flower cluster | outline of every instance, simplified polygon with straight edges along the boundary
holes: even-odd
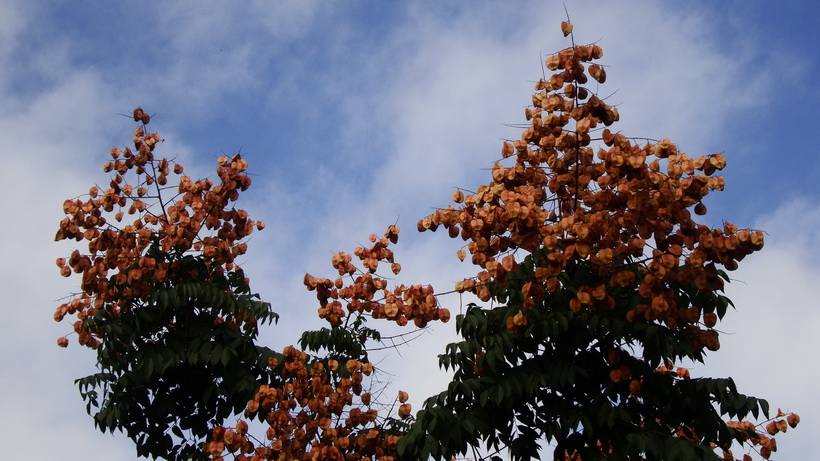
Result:
[[[280,364],[277,359],[269,359],[270,367],[284,380],[280,387],[262,386],[247,406],[246,417],[256,417],[267,422],[266,442],[254,444],[246,437],[247,423],[240,420],[235,431],[216,426],[211,439],[202,449],[214,459],[223,459],[226,452],[234,455],[236,460],[268,460],[295,459],[325,461],[379,459],[389,461],[395,456],[399,436],[380,426],[378,411],[371,407],[371,394],[364,391],[363,380],[373,372],[373,364],[351,359],[343,366],[335,360],[309,362],[309,355],[290,346],[283,350],[284,361]],[[410,413],[410,405],[406,403],[407,393],[399,392],[399,417],[406,418]]]
[[[132,139],[133,147],[110,149],[111,160],[105,163],[103,170],[114,174],[107,188],[91,187],[86,198],[69,199],[62,204],[66,216],[60,223],[55,240],[88,241],[87,254],[76,250],[67,258],[58,258],[56,262],[62,275],[67,277],[74,273],[81,275],[81,294],[56,308],[54,319],[61,322],[67,315],[76,315],[74,327],[81,344],[95,349],[100,346],[93,324],[85,321],[104,308],[107,318],[115,318],[148,301],[160,285],[190,280],[206,280],[236,270],[235,258],[247,250],[245,240],[255,229],[262,229],[265,224],[249,219],[247,212],[229,206],[252,182],[244,172],[248,163],[239,156],[219,158],[216,172],[219,184],[209,179],[195,180],[183,175],[183,166],[166,159],[155,159],[154,150],[162,140],[159,134],[146,131],[150,118],[142,109],[134,109],[134,120],[141,122]],[[203,255],[207,268],[203,273],[183,267],[182,256],[193,252]],[[177,186],[168,185],[172,174],[179,177]],[[67,338],[59,338],[58,345],[68,345]],[[237,315],[232,321],[242,324],[242,315]]]
[[[270,359],[269,364],[278,384],[261,386],[254,399],[248,402],[246,416],[262,419],[267,423],[266,443],[255,445],[235,432],[215,427],[212,439],[202,447],[214,459],[222,459],[227,452],[239,459],[303,459],[307,460],[378,459],[389,461],[396,456],[396,447],[401,433],[393,423],[410,418],[412,409],[406,392],[399,392],[397,414],[399,419],[380,417],[375,400],[363,385],[364,378],[370,376],[375,367],[366,359],[349,358],[343,365],[335,358],[316,359],[290,346],[283,350],[284,362]],[[334,330],[347,331],[353,335],[360,349],[367,337],[362,325],[362,316],[393,321],[402,327],[410,321],[420,328],[435,320],[449,321],[450,311],[439,306],[432,287],[419,285],[390,287],[388,280],[376,274],[380,264],[388,265],[394,275],[398,275],[402,267],[395,261],[390,245],[397,243],[400,228],[390,225],[383,236],[370,235],[371,247],[357,247],[352,254],[341,252],[332,255],[331,264],[340,277],[332,279],[305,275],[304,283],[308,290],[315,291],[319,302],[318,316],[328,322]],[[360,267],[353,263],[354,257],[361,262]]]
[[[410,286],[399,285],[391,289],[387,280],[375,275],[380,262],[389,263],[393,274],[397,275],[401,269],[400,264],[394,262],[394,253],[387,246],[398,241],[399,227],[389,226],[383,237],[379,238],[375,233],[370,236],[370,242],[374,244],[370,248],[357,247],[352,254],[340,252],[333,256],[331,263],[338,272],[340,277],[334,280],[314,277],[308,274],[304,277],[304,282],[308,289],[317,291],[317,297],[320,302],[319,317],[325,319],[333,326],[340,326],[347,313],[365,313],[376,319],[385,319],[393,321],[402,326],[412,320],[416,326],[420,328],[435,320],[447,322],[451,316],[448,309],[440,307],[431,286],[414,285]],[[360,260],[365,270],[357,268],[352,262],[354,256]],[[351,278],[352,283],[346,283],[344,276]]]
[[[513,165],[495,164],[492,169],[492,181],[469,194],[456,190],[452,198],[458,205],[439,210],[418,222],[419,231],[446,228],[451,237],[461,236],[473,261],[481,270],[476,277],[457,283],[457,291],[475,293],[483,302],[491,298],[488,282],[503,286],[518,267],[515,250],[541,254],[532,282],[525,291],[525,306],[530,308],[542,300],[545,291],[556,292],[563,287],[559,277],[569,265],[584,261],[609,280],[609,284],[581,287],[571,305],[573,312],[615,309],[610,289],[636,287],[645,301],[625,313],[629,321],[659,321],[674,329],[685,329],[694,347],[717,349],[712,322],[705,330],[700,327],[710,314],[697,306],[679,305],[674,286],[693,284],[700,292],[714,292],[724,288],[719,266],[734,271],[739,260],[763,247],[763,233],[727,224],[717,230],[696,222],[694,216],[707,212],[703,200],[711,190],[723,190],[724,178],[713,175],[727,164],[722,153],[691,158],[668,140],[641,143],[606,128],[620,119],[617,111],[582,86],[590,78],[602,84],[606,74],[601,66],[584,64],[602,57],[600,46],[590,45],[567,48],[547,59],[546,66],[557,73],[536,83],[531,107],[526,109],[528,124],[520,139],[502,144],[501,157],[514,160]],[[510,323],[511,330],[524,319]],[[596,150],[593,140],[604,144]]]

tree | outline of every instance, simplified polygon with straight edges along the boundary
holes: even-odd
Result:
[[[254,344],[259,325],[277,318],[250,288],[234,259],[248,249],[243,240],[260,224],[230,204],[251,184],[241,156],[218,158],[220,184],[181,176],[177,187],[166,188],[172,162],[153,159],[160,137],[145,130],[151,117],[137,108],[134,151],[114,149],[104,170],[115,173],[108,189],[91,188],[88,200],[67,200],[57,239],[88,240],[88,253],[57,260],[63,275],[82,274],[81,293],[57,309],[55,320],[73,314],[80,343],[97,350],[99,373],[76,381],[101,430],[123,430],[136,442],[139,455],[177,459],[196,457],[251,459],[442,459],[489,449],[489,458],[506,449],[513,459],[540,458],[543,441],[551,442],[554,460],[722,459],[734,459],[732,444],[746,445],[767,459],[777,447],[773,435],[799,423],[797,414],[769,413],[768,402],[741,394],[731,378],[691,377],[681,362],[700,361],[720,347],[716,325],[733,303],[721,293],[738,261],[763,247],[763,232],[727,224],[713,229],[694,220],[705,213],[704,196],[724,187],[724,178],[714,175],[727,164],[722,153],[691,158],[668,139],[632,138],[610,129],[620,114],[589,88],[607,80],[599,44],[575,45],[570,22],[561,27],[573,44],[545,60],[553,75],[537,82],[522,138],[504,143],[490,182],[473,192],[458,190],[451,196],[456,205],[440,209],[417,223],[421,232],[442,227],[467,243],[456,255],[479,267],[476,276],[457,283],[454,290],[478,297],[455,322],[462,339],[439,356],[440,365],[454,372],[452,382],[414,415],[403,390],[393,402],[380,401],[372,387],[368,345],[382,337],[367,321],[382,319],[419,328],[451,317],[430,285],[393,286],[376,271],[388,265],[395,275],[401,270],[390,247],[398,241],[399,227],[389,226],[383,236],[370,235],[371,246],[332,256],[333,278],[305,276],[305,287],[316,292],[320,315],[330,326],[303,334],[299,347],[287,346],[277,352]],[[244,416],[266,424],[265,442],[252,436],[244,419],[228,430],[222,421],[244,410]],[[124,210],[137,219],[123,226]]]
[[[55,239],[88,240],[88,254],[75,250],[70,257],[56,260],[62,275],[82,274],[81,293],[56,309],[54,317],[58,322],[68,315],[77,316],[73,326],[80,344],[96,350],[99,372],[76,381],[97,426],[103,431],[121,430],[137,443],[137,454],[184,459],[201,451],[195,442],[210,433],[210,425],[240,411],[262,383],[268,383],[267,359],[276,355],[269,349],[254,344],[259,324],[277,319],[270,307],[251,292],[243,272],[233,261],[248,248],[242,240],[264,224],[250,220],[245,211],[230,206],[250,184],[250,178],[243,173],[248,164],[238,156],[220,158],[217,173],[221,184],[182,176],[175,188],[167,185],[172,162],[155,159],[153,153],[161,139],[157,134],[146,131],[150,116],[136,108],[133,119],[141,123],[132,140],[134,148],[113,149],[103,171],[114,173],[108,188],[91,187],[87,200],[65,200],[63,207],[67,217],[62,220]],[[181,164],[172,165],[175,175],[184,173]],[[59,344],[65,347],[68,339],[60,337]]]

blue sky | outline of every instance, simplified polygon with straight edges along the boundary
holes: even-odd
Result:
[[[499,156],[501,140],[519,137],[524,107],[541,72],[541,58],[566,46],[558,24],[566,17],[561,2],[317,2],[91,2],[3,0],[0,5],[0,152],[6,163],[0,183],[7,225],[1,230],[5,320],[0,327],[0,408],[4,409],[0,432],[5,457],[134,459],[130,439],[96,433],[72,381],[93,371],[93,355],[78,347],[58,349],[54,341],[71,327],[51,321],[53,309],[79,282],[59,277],[54,258],[71,253],[70,245],[52,243],[64,199],[84,193],[92,184],[107,182],[100,168],[109,148],[126,144],[135,125],[122,115],[139,105],[154,115],[152,126],[166,139],[161,152],[180,161],[193,176],[210,176],[216,156],[240,152],[250,162],[254,183],[241,203],[268,227],[253,237],[244,265],[256,290],[283,316],[279,326],[265,333],[264,342],[278,348],[295,342],[301,329],[317,327],[315,300],[301,286],[302,274],[329,275],[331,253],[351,249],[395,222],[403,228],[396,256],[403,266],[402,283],[430,283],[443,292],[472,270],[454,258],[460,244],[440,234],[415,234],[415,220],[448,203],[453,187],[473,188],[489,179],[488,169]],[[727,191],[708,197],[709,223],[718,226],[722,219],[768,232],[765,250],[743,261],[728,292],[738,307],[722,325],[722,349],[693,374],[735,377],[741,390],[802,414],[801,427],[780,437],[778,459],[804,459],[814,452],[813,434],[820,433],[820,400],[816,396],[820,287],[820,203],[818,150],[813,139],[820,130],[816,23],[820,17],[813,1],[795,1],[777,6],[763,2],[567,2],[578,42],[600,41],[609,78],[600,90],[621,112],[618,128],[628,135],[671,139],[689,154],[725,152]],[[437,372],[435,355],[453,336],[452,325],[441,326],[383,362],[396,387],[409,391],[418,403],[446,379]],[[444,297],[442,303],[457,313],[460,300]]]

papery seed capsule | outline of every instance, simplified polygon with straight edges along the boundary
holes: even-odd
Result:
[[[588,90],[580,86],[577,90],[577,98],[581,100],[582,100],[586,99],[589,95]]]
[[[601,47],[597,45],[592,45],[591,50],[591,58],[594,59],[599,59],[603,56],[603,52]]]
[[[769,435],[774,435],[778,433],[779,431],[774,420],[766,425],[766,430]]]

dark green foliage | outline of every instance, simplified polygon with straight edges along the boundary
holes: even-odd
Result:
[[[349,360],[359,360],[363,362],[369,362],[365,345],[369,339],[378,342],[382,339],[379,331],[365,326],[366,319],[360,312],[357,315],[349,317],[343,327],[324,328],[314,331],[304,331],[299,341],[299,345],[303,350],[315,352],[326,351],[322,355],[324,359],[334,359],[344,364]]]
[[[441,366],[455,372],[448,389],[427,401],[411,430],[400,442],[399,451],[404,459],[448,459],[484,442],[490,450],[508,449],[512,459],[539,459],[543,441],[553,442],[556,459],[563,459],[563,453],[579,453],[584,461],[604,459],[595,445],[599,442],[613,450],[604,457],[609,460],[662,460],[720,459],[708,445],[709,441],[724,447],[740,434],[727,427],[721,415],[740,418],[768,411],[766,402],[739,394],[732,379],[680,379],[673,370],[657,371],[658,366],[682,359],[702,361],[704,354],[684,341],[681,333],[656,322],[627,322],[625,312],[641,301],[636,287],[621,288],[607,287],[616,297],[617,306],[612,310],[571,312],[569,303],[578,287],[608,284],[608,280],[600,278],[583,262],[566,267],[563,288],[529,310],[522,308],[520,295],[523,284],[532,279],[534,263],[540,255],[529,255],[504,287],[493,286],[495,299],[506,299],[508,304],[488,309],[473,305],[457,318],[457,328],[464,340],[450,345],[440,359]],[[725,297],[701,294],[691,287],[680,287],[680,296],[695,296],[707,312],[725,309]],[[526,316],[528,325],[515,335],[505,327],[505,320],[521,310]],[[609,372],[623,365],[630,367],[632,378],[613,383]],[[696,445],[675,433],[683,426],[703,439]],[[639,398],[630,393],[630,379],[640,380]],[[617,350],[620,362],[613,364],[608,354]]]
[[[98,367],[102,372],[75,381],[97,426],[103,431],[123,431],[137,444],[137,455],[168,459],[205,459],[206,455],[198,447],[213,427],[231,415],[241,413],[260,385],[268,382],[267,360],[274,352],[254,344],[259,324],[276,320],[276,314],[249,289],[241,269],[222,276],[210,270],[200,258],[185,256],[180,259],[179,279],[154,288],[150,299],[130,307],[128,312],[112,318],[105,307],[86,320],[99,334],[101,345],[97,352]],[[234,320],[243,321],[239,327]]]

